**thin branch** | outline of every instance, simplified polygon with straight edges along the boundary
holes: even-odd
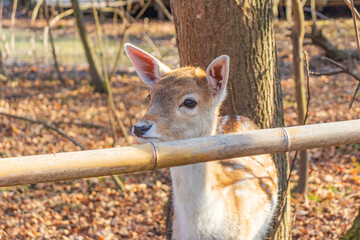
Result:
[[[98,48],[101,60],[101,62],[103,73],[103,78],[105,82],[107,92],[108,100],[108,104],[110,108],[114,113],[119,125],[128,144],[128,145],[132,145],[129,138],[125,127],[120,117],[118,116],[117,115],[115,107],[112,93],[112,89],[107,70],[106,65],[105,56],[104,56],[102,43],[100,29],[100,23],[99,21],[97,9],[95,8],[93,0],[90,0],[94,17],[96,30],[96,36],[98,44]],[[112,175],[111,177],[119,189],[123,192],[125,188],[121,180],[116,175]],[[116,133],[114,123],[111,112],[109,110],[109,117],[112,129],[113,137],[113,147],[114,147],[116,139],[116,137],[115,139]]]
[[[120,117],[117,116],[112,93],[112,89],[107,70],[106,65],[105,56],[104,56],[102,43],[100,31],[100,24],[97,10],[94,5],[93,0],[90,0],[93,12],[95,23],[96,31],[96,35],[98,43],[98,48],[101,60],[101,63],[103,72],[103,76],[106,86],[107,93],[108,97],[108,104],[111,110],[109,110],[109,116],[113,137],[113,142],[112,147],[114,147],[116,139],[116,129],[114,123],[113,117],[110,111],[114,112],[116,118],[126,140],[129,146],[131,143],[126,131],[126,129]],[[111,177],[119,189],[123,192],[125,188],[122,182],[117,175],[112,175]]]
[[[58,21],[65,17],[73,14],[74,12],[74,10],[73,9],[69,9],[69,10],[63,12],[54,17],[49,23],[50,28],[52,26]]]
[[[143,38],[151,48],[152,48],[156,55],[155,57],[159,59],[161,61],[162,61],[161,54],[159,50],[156,46],[155,44],[149,36],[150,35],[147,35],[144,31],[143,36]]]
[[[122,14],[119,14],[125,24],[126,22],[125,26],[122,36],[123,36],[120,42],[117,54],[116,53],[115,61],[109,76],[110,82],[111,80],[111,79],[114,75],[119,65],[123,51],[123,47],[127,38],[127,33],[129,29],[134,22],[137,22],[144,13],[146,10],[150,5],[152,1],[153,0],[148,0],[144,6],[134,19],[133,23],[128,23],[130,22],[126,17],[124,11],[125,11],[122,7]],[[128,18],[132,17],[131,16],[128,12]]]
[[[132,8],[132,4],[133,0],[128,0],[127,8],[126,11],[129,12],[130,12],[131,8]]]
[[[80,147],[82,150],[86,150],[86,148],[79,142],[75,139],[66,134],[65,132],[53,125],[43,121],[39,120],[37,120],[22,116],[19,116],[3,112],[0,112],[0,115],[3,115],[8,117],[11,118],[27,121],[35,124],[39,124],[44,126],[47,128],[52,130],[56,132],[60,135],[66,138],[72,142],[76,145]]]
[[[354,0],[351,0],[351,8],[352,16],[354,24],[354,28],[355,28],[357,44],[358,50],[358,54],[360,58],[360,39],[359,32],[356,19],[356,10],[354,4]],[[357,86],[357,87],[352,98],[352,100],[349,106],[349,110],[352,106],[354,101],[355,101],[357,94],[358,91],[360,87],[360,82]]]
[[[130,28],[131,24],[129,24],[125,17],[126,16],[122,17],[123,22],[125,26],[123,31],[122,34],[122,38],[120,42],[119,46],[115,59],[115,61],[109,76],[110,81],[115,74],[116,70],[118,67],[120,63],[121,57],[123,53],[123,47],[127,38],[128,32]],[[119,14],[120,16],[121,18],[121,14]],[[148,0],[150,1],[152,0]]]
[[[111,175],[112,178],[117,186],[121,191],[122,192],[126,191],[125,190],[125,187],[123,183],[117,175]]]
[[[161,9],[168,19],[173,22],[173,18],[171,14],[168,10],[164,4],[161,0],[155,0],[155,1],[157,4]]]
[[[360,81],[360,76],[357,74],[353,72],[346,66],[331,59],[326,57],[322,57],[321,59],[341,69],[342,70],[338,70],[331,72],[329,72],[326,74],[323,75],[332,75],[340,73],[345,73],[353,77],[355,80]],[[316,75],[316,74],[317,73],[313,74]]]
[[[327,57],[321,57],[322,60],[327,61],[327,62],[336,66],[344,70],[344,71],[348,71],[349,69],[348,67],[334,60]]]
[[[356,19],[356,16],[354,4],[354,0],[351,0],[351,8],[352,16],[354,24],[355,31],[356,35],[357,44],[359,57],[360,57],[360,41],[359,32]]]
[[[35,22],[39,12],[39,10],[42,4],[43,0],[38,0],[34,8],[33,9],[30,23],[31,27],[31,40],[30,38],[31,46],[31,50],[34,57],[34,59],[36,59],[36,55],[35,38]]]
[[[116,142],[116,136],[117,136],[116,132],[116,128],[114,120],[112,113],[112,111],[109,107],[108,109],[109,113],[109,119],[111,127],[112,132],[112,136],[113,140],[112,147],[114,147]],[[123,192],[125,191],[125,187],[123,183],[117,175],[111,175],[112,178],[115,183],[122,193]]]
[[[352,107],[353,103],[355,100],[360,87],[360,76],[356,73],[353,72],[346,66],[333,60],[326,57],[322,57],[322,59],[335,66],[341,69],[342,70],[338,70],[326,72],[310,72],[311,75],[316,76],[324,76],[322,75],[329,76],[338,74],[343,73],[347,74],[351,76],[356,80],[359,81],[359,82],[353,96],[349,106],[349,110]]]
[[[106,84],[107,85],[108,85],[109,80],[108,75],[103,49],[100,30],[100,25],[98,16],[98,12],[94,5],[93,0],[90,0],[92,8],[94,19],[95,23],[97,44],[100,57],[101,61],[100,60],[103,73],[103,77]],[[109,94],[111,94],[111,91],[110,93],[108,89]],[[109,86],[105,86],[107,87]]]
[[[13,3],[13,7],[11,15],[11,43],[10,47],[11,45],[11,50],[14,55],[15,49],[15,35],[14,28],[16,16],[16,12],[18,3],[18,0],[14,0]]]
[[[336,71],[322,72],[316,72],[310,71],[310,74],[314,76],[330,76],[342,73],[345,73],[344,70],[334,70]]]
[[[102,128],[107,129],[110,127],[102,125],[93,123],[83,122],[74,122],[60,121],[56,121],[58,122],[53,122],[53,124],[58,125],[66,124],[67,125],[73,125],[89,128]]]
[[[127,33],[131,25],[129,20],[126,18],[126,14],[124,8],[122,8],[122,13],[118,15],[122,18],[125,25],[125,28],[123,32],[123,36],[120,42],[119,48],[116,56],[114,65],[111,72],[109,76],[107,76],[107,72],[103,70],[104,78],[108,94],[108,104],[116,119],[117,123],[121,130],[128,145],[131,145],[131,142],[126,130],[125,126],[122,121],[116,109],[114,102],[112,93],[111,80],[112,77],[115,73],[120,61],[123,49],[123,45],[125,44]],[[135,18],[135,23],[139,19],[148,7],[149,7],[152,0],[148,0],[142,9]],[[94,16],[97,29],[97,35],[98,41],[100,41],[99,32],[100,25],[97,16],[97,10],[93,7]],[[104,60],[103,55],[102,58],[103,66],[106,66]],[[102,49],[101,43],[99,42],[99,47]],[[130,18],[130,14],[127,14],[129,17]]]
[[[152,2],[152,0],[148,0],[141,10],[137,15],[135,18],[135,22],[137,22],[142,16],[145,12]],[[128,14],[130,15],[129,12]]]
[[[346,3],[350,10],[352,9],[352,5],[350,1],[349,3],[349,0],[344,0],[345,4]],[[360,15],[358,11],[354,8],[354,12],[356,16],[356,18],[360,20]]]
[[[353,103],[356,99],[357,94],[359,90],[360,80],[358,84],[358,85],[354,93],[350,104],[349,105],[349,110],[352,107]],[[357,73],[359,74],[359,71],[357,63],[355,59],[353,58],[352,57],[352,62],[355,68]]]
[[[74,15],[75,17],[78,30],[82,43],[87,60],[89,64],[89,71],[92,83],[93,83],[95,87],[95,91],[100,92],[105,92],[106,90],[103,81],[102,77],[100,75],[97,59],[95,57],[94,50],[92,46],[90,46],[88,37],[84,22],[84,17],[82,12],[81,12],[79,4],[77,0],[71,0],[73,11],[74,9]]]
[[[108,105],[114,114],[117,122],[121,130],[128,145],[131,145],[131,142],[124,124],[123,123],[120,116],[118,114],[114,103],[111,84],[109,78],[106,67],[105,58],[103,54],[103,50],[102,45],[100,33],[100,25],[97,11],[93,4],[93,0],[91,0],[92,8],[95,22],[96,30],[96,34],[101,60],[101,62],[103,70],[103,77],[106,87],[108,98]]]
[[[304,12],[311,12],[309,13],[315,12],[316,16],[324,20],[330,20],[330,18],[318,11],[314,10],[311,9],[313,8],[305,7],[303,8]]]
[[[54,62],[55,69],[57,73],[59,80],[60,78],[61,83],[65,84],[66,82],[60,70],[60,67],[57,58],[54,41],[51,29],[50,22],[50,17],[49,17],[47,5],[46,0],[44,0],[44,5],[43,7],[47,25],[48,31],[49,36],[51,45],[53,58]]]
[[[355,91],[352,98],[351,102],[349,106],[349,108],[350,110],[352,106],[354,101],[355,101],[356,97],[360,87],[360,82],[359,82]]]
[[[316,23],[316,15],[315,4],[315,0],[311,0],[311,12],[312,20],[313,28],[317,28]]]
[[[112,147],[114,147],[117,139],[116,129],[114,117],[112,112],[110,108],[108,108],[109,121],[111,128],[112,136],[113,140]]]
[[[4,46],[2,39],[2,31],[3,7],[3,0],[0,0],[0,45],[1,43],[0,50],[0,69],[2,72],[1,77],[0,75],[1,80],[7,82],[5,81],[11,80],[11,78],[6,67],[5,66],[3,56],[3,44]]]
[[[304,54],[306,66],[306,72],[307,90],[307,99],[306,112],[305,116],[304,125],[308,124],[307,123],[309,110],[309,104],[311,99],[310,90],[310,77],[309,62],[308,55],[306,51],[304,51]]]

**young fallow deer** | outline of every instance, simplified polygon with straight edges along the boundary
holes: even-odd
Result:
[[[173,185],[174,208],[173,231],[173,239],[180,240],[210,240],[261,239],[268,230],[277,202],[277,172],[270,155],[258,155],[260,156],[238,158],[170,168]],[[140,49],[130,44],[125,44],[125,50],[136,71],[144,83],[150,87],[150,101],[147,113],[133,126],[133,133],[140,143],[167,141],[207,136],[211,135],[257,129],[256,125],[250,120],[242,116],[232,117],[226,116],[218,120],[218,109],[225,97],[229,70],[229,57],[225,55],[216,58],[205,71],[199,68],[187,67],[171,70],[164,64]]]

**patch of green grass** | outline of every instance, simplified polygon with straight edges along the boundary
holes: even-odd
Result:
[[[353,157],[351,158],[354,165],[354,169],[359,169],[359,162],[357,162],[355,157]]]
[[[333,186],[329,186],[328,189],[335,193],[339,191],[339,189]]]
[[[67,104],[67,100],[65,96],[62,96],[61,101],[61,102],[62,105],[66,105]]]
[[[321,202],[320,196],[319,198],[318,196],[313,194],[309,194],[308,197],[309,200],[312,200],[316,202]]]
[[[7,61],[12,62],[12,61],[27,62],[35,62],[42,61],[51,64],[53,61],[51,46],[50,42],[48,39],[47,48],[44,48],[44,33],[35,33],[35,43],[31,45],[31,38],[32,34],[31,30],[16,29],[14,30],[15,48],[15,52],[11,54]],[[86,63],[86,59],[80,39],[80,37],[72,35],[66,35],[54,36],[54,42],[58,60],[60,64],[68,65],[75,64],[82,64]],[[106,42],[104,53],[111,63],[115,57],[118,45],[118,43],[110,39],[109,38]],[[10,48],[10,43],[12,34],[9,29],[4,28],[3,33],[6,37],[7,44]]]
[[[59,23],[57,26],[58,29],[62,29],[66,26],[62,23]]]
[[[12,191],[12,187],[0,187],[0,192],[8,191]]]

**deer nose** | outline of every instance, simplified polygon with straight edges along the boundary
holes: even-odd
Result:
[[[135,124],[133,128],[133,134],[138,137],[142,137],[152,126],[153,125],[137,125]]]

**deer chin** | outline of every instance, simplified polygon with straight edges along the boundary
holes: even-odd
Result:
[[[146,143],[153,142],[151,143],[161,142],[161,139],[157,137],[147,137],[143,136],[145,137],[136,137],[137,142],[141,143],[139,144]]]

